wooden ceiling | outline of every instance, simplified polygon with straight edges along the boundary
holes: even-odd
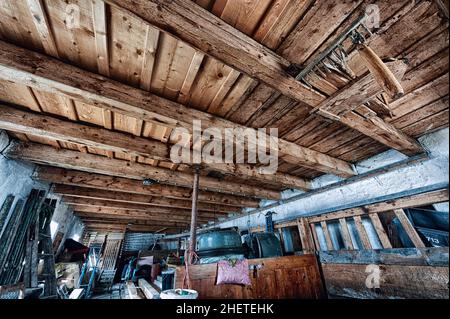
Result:
[[[172,163],[168,157],[173,127],[191,125],[193,119],[224,127],[278,128],[280,138],[280,166],[275,176],[258,174],[255,167],[240,164],[207,166],[202,169],[200,206],[202,223],[237,212],[243,207],[257,207],[259,198],[278,199],[280,190],[287,188],[311,189],[310,180],[326,172],[347,177],[357,174],[351,164],[392,148],[409,155],[423,151],[414,139],[448,125],[448,18],[437,1],[256,0],[140,1],[58,0],[3,0],[0,6],[0,126],[25,143],[10,151],[9,155],[42,164],[42,179],[58,184],[55,188],[92,229],[130,227],[141,230],[175,232],[187,228],[192,167]],[[401,82],[406,94],[398,99],[371,97],[368,104],[352,105],[337,117],[310,110],[334,110],[332,99],[345,97],[348,104],[367,94],[359,85],[369,75],[358,54],[349,47],[349,65],[360,81],[349,81],[334,72],[309,76],[308,81],[314,87],[310,88],[294,80],[291,70],[308,64],[362,13],[368,4],[379,5],[381,22],[367,42],[381,58],[407,58],[408,65]],[[80,8],[79,25],[74,26],[68,13],[73,8]],[[144,178],[158,179],[160,184],[145,188],[140,181]],[[79,171],[96,173],[92,178]],[[50,166],[57,166],[66,170],[54,171]]]

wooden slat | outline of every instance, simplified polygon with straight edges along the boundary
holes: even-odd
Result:
[[[347,223],[345,218],[340,218],[342,219],[339,219],[341,233],[344,241],[345,249],[351,250],[354,249],[350,234],[349,232]]]
[[[333,244],[331,238],[327,225],[328,224],[324,221],[323,220],[320,224],[323,231],[326,242],[327,248],[327,250],[334,250]]]
[[[46,91],[55,91],[71,98],[144,120],[171,127],[182,126],[192,132],[192,120],[201,120],[203,127],[210,127],[243,129],[247,128],[237,124],[211,115],[207,113],[188,108],[182,105],[162,98],[145,91],[116,82],[49,58],[40,54],[16,47],[0,41],[0,78],[20,83]],[[280,150],[281,156],[285,161],[310,168],[316,170],[348,177],[356,174],[352,165],[346,162],[281,139],[279,139],[275,151]],[[250,140],[250,144],[259,144],[263,145],[261,140]],[[274,144],[268,147],[275,148]],[[265,143],[263,147],[267,147]]]
[[[361,216],[355,216],[353,217],[355,224],[357,230],[364,249],[372,249],[372,247],[366,231],[361,219]]]
[[[40,0],[27,0],[28,7],[33,18],[33,21],[41,40],[43,46],[46,53],[52,56],[57,57],[59,56],[58,51],[54,37],[48,21],[47,12],[46,14],[44,3]]]
[[[369,214],[369,216],[376,231],[379,239],[384,249],[392,248],[392,244],[391,244],[389,239],[378,215],[379,214]]]
[[[109,65],[108,37],[107,28],[107,21],[105,7],[105,3],[100,0],[91,0],[92,2],[93,22],[95,38],[97,58],[97,64],[99,73],[106,76],[110,76]]]
[[[416,248],[422,248],[426,246],[424,244],[417,232],[412,225],[405,213],[403,209],[395,209],[394,212],[404,229],[408,236],[411,240]]]
[[[305,218],[299,218],[297,221],[297,225],[301,240],[302,246],[303,251],[306,253],[313,253],[315,250],[314,242],[309,225],[308,220]]]

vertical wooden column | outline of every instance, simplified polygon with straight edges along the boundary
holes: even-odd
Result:
[[[197,166],[196,165],[195,169],[193,185],[192,200],[191,224],[190,229],[190,235],[189,252],[188,256],[189,260],[189,264],[192,264],[193,260],[193,253],[195,252],[196,244],[196,239],[197,217],[197,205],[198,201],[199,175],[199,167]]]

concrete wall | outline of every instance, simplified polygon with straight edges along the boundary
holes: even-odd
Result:
[[[331,189],[324,192],[300,195],[303,192],[288,190],[283,193],[283,198],[296,200],[268,209],[261,209],[252,215],[251,210],[247,216],[238,218],[219,224],[221,228],[236,226],[242,229],[246,229],[248,224],[252,227],[266,224],[264,214],[270,210],[276,213],[273,217],[274,221],[286,220],[306,215],[318,214],[339,209],[340,207],[351,206],[366,201],[375,200],[384,196],[418,191],[438,185],[448,185],[449,179],[449,130],[447,128],[419,138],[419,141],[429,153],[429,159],[390,171],[377,176],[347,184],[341,187]],[[357,169],[360,174],[401,161],[408,157],[396,151],[390,150],[356,164]],[[313,180],[315,189],[341,181],[337,176],[325,175]],[[448,204],[438,206],[443,210],[448,209]],[[268,205],[274,202],[265,201],[262,205]]]
[[[50,184],[37,181],[32,179],[32,176],[36,168],[36,165],[20,161],[9,159],[0,154],[0,207],[8,194],[16,196],[15,200],[16,202],[19,198],[26,199],[33,188],[37,189],[50,190]],[[65,233],[70,231],[71,221],[73,217],[73,213],[65,204],[61,203],[60,198],[54,194],[49,194],[49,197],[58,199],[58,201],[53,217],[52,221],[57,223],[58,225],[57,229],[55,229],[55,233],[59,231]],[[9,145],[10,139],[6,133],[0,130],[0,152],[4,150]],[[15,203],[13,203],[14,208]]]
[[[16,200],[19,198],[25,199],[33,188],[42,189],[48,189],[49,185],[48,184],[35,181],[31,177],[35,169],[35,165],[23,162],[8,159],[0,153],[0,206],[9,194],[16,196]],[[0,152],[4,150],[8,146],[9,138],[5,132],[0,130]]]

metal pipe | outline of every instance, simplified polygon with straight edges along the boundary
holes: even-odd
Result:
[[[190,229],[190,235],[189,252],[188,256],[189,260],[189,264],[192,264],[193,260],[193,256],[196,248],[196,239],[197,217],[197,208],[198,200],[199,178],[200,180],[199,171],[199,166],[196,166],[195,169],[193,185],[192,200],[191,224]]]

